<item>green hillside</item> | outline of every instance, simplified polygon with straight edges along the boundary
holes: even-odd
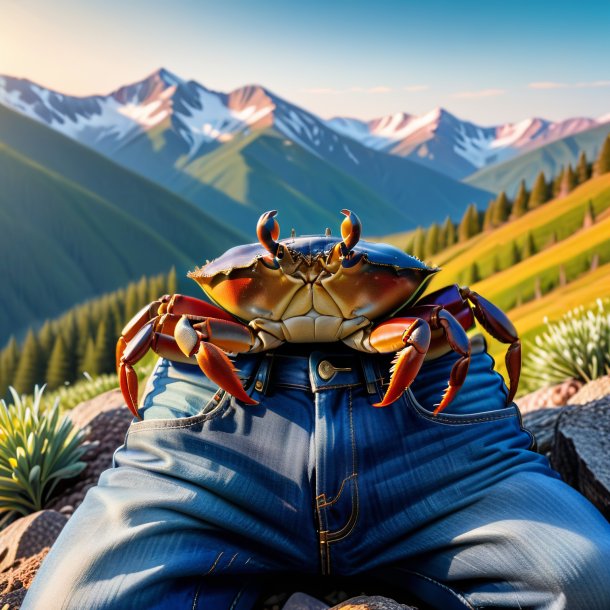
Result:
[[[442,267],[442,271],[433,278],[429,291],[454,283],[463,284],[464,272],[476,264],[483,280],[471,283],[470,287],[493,302],[507,312],[524,341],[530,340],[543,328],[543,317],[557,318],[578,305],[592,306],[596,298],[610,296],[610,174],[604,174],[581,185],[565,197],[554,200],[493,230],[481,233],[466,242],[459,243],[439,253],[433,262]],[[494,265],[503,265],[515,244],[521,249],[529,232],[538,252],[499,272],[493,272]],[[498,370],[504,371],[503,357],[507,347],[489,338],[490,352],[496,360]],[[582,226],[588,202],[592,205],[597,220],[590,226]],[[543,295],[538,298],[534,297],[537,290]]]
[[[374,192],[272,129],[255,132],[246,137],[235,139],[212,152],[185,165],[182,170],[203,185],[209,185],[224,193],[232,200],[242,202],[236,212],[253,227],[261,213],[270,209],[279,209],[278,221],[287,230],[294,227],[297,233],[322,233],[327,226],[336,232],[341,221],[340,209],[347,207],[357,212],[362,221],[365,233],[370,226],[410,225],[415,222],[414,213],[407,210],[398,210]],[[207,205],[206,209],[222,218],[231,216],[226,207],[214,209]],[[199,199],[194,187],[183,194],[190,199]]]
[[[174,193],[143,177],[128,170],[89,148],[80,144],[33,120],[0,106],[0,141],[25,157],[106,200],[168,239],[179,241],[181,249],[197,261],[217,255],[229,247],[243,242],[248,237],[233,228],[230,222],[214,218]],[[220,201],[225,202],[225,195],[217,194]],[[170,267],[173,263],[169,261],[164,268]]]
[[[247,232],[261,213],[271,208],[277,208],[284,219],[300,233],[318,233],[334,218],[333,212],[347,206],[358,212],[370,234],[380,234],[433,221],[440,215],[461,215],[468,204],[474,201],[481,204],[489,199],[491,193],[462,183],[413,162],[371,150],[350,139],[349,146],[356,154],[355,158],[336,152],[344,146],[340,141],[312,151],[272,127],[254,130],[247,134],[240,134],[219,146],[191,156],[179,151],[172,125],[162,124],[150,134],[140,136],[122,146],[117,157],[121,163],[163,184],[174,192],[220,218],[231,217],[235,227]]]
[[[514,196],[522,179],[524,179],[528,188],[532,186],[538,173],[542,170],[548,178],[554,176],[560,171],[561,167],[569,164],[576,165],[580,152],[584,151],[590,161],[596,157],[606,137],[610,132],[610,123],[609,123],[556,141],[521,155],[514,159],[484,168],[463,180],[467,184],[498,193],[504,190],[509,197]]]

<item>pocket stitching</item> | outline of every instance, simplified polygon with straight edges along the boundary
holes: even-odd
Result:
[[[204,413],[184,418],[157,420],[145,420],[132,422],[128,430],[128,434],[133,434],[142,431],[187,428],[197,424],[212,420],[224,413],[232,403],[229,392],[224,391],[223,395],[216,408],[208,413]],[[202,410],[208,407],[208,403]]]

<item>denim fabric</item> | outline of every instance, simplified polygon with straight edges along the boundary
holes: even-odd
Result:
[[[435,417],[431,412],[446,386],[455,353],[425,363],[410,391],[388,408],[374,408],[388,380],[388,359],[342,350],[295,355],[277,353],[238,357],[236,364],[258,406],[243,406],[211,383],[197,368],[159,360],[140,406],[144,420],[133,422],[109,469],[70,520],[41,569],[22,607],[26,610],[156,608],[244,608],[252,606],[261,574],[373,575],[398,588],[410,589],[432,608],[496,608],[598,610],[610,609],[610,526],[587,500],[562,482],[543,457],[531,451],[532,436],[523,429],[516,405],[505,405],[507,390],[485,351],[474,355],[466,382],[449,409]]]

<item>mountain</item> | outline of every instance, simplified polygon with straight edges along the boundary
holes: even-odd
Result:
[[[243,87],[227,94],[212,91],[193,81],[185,81],[162,68],[138,83],[121,88],[106,96],[72,97],[49,91],[27,80],[0,77],[0,102],[110,157],[116,162],[145,176],[220,218],[231,218],[232,225],[242,231],[250,231],[258,215],[274,205],[290,207],[287,217],[298,220],[297,232],[320,232],[320,219],[312,215],[309,203],[298,209],[291,209],[302,201],[313,202],[318,209],[328,209],[333,215],[342,207],[352,207],[362,216],[367,232],[381,234],[400,227],[405,229],[449,215],[459,217],[469,203],[487,203],[490,193],[458,182],[409,160],[379,152],[341,135],[316,116],[284,100],[261,86]]]
[[[604,124],[558,140],[525,153],[513,159],[483,169],[466,178],[465,182],[474,186],[499,192],[504,190],[510,198],[515,195],[521,180],[524,179],[528,188],[532,186],[538,173],[542,170],[548,179],[553,176],[557,175],[561,168],[570,164],[574,167],[577,163],[580,152],[584,151],[590,163],[595,160],[605,139],[610,132],[610,122]]]
[[[462,179],[480,169],[512,158],[561,138],[598,126],[607,119],[574,118],[558,122],[553,122],[538,118],[530,118],[513,124],[509,123],[491,127],[483,127],[471,122],[461,120],[442,108],[438,108],[421,116],[398,113],[369,121],[337,117],[326,122],[330,127],[345,136],[357,141],[370,148],[411,160],[441,172],[455,179]]]
[[[0,319],[0,345],[12,333],[18,333],[29,325],[59,314],[76,303],[120,287],[142,276],[166,271],[174,265],[180,275],[229,248],[250,238],[208,216],[191,203],[131,172],[93,151],[32,120],[0,106],[0,224],[3,238],[0,242],[0,258],[3,262],[3,295]]]

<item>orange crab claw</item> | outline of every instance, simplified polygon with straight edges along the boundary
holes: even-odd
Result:
[[[138,387],[138,382],[137,375],[131,365],[121,362],[119,369],[119,383],[122,394],[127,406],[136,418],[141,419],[137,409]]]
[[[224,352],[213,344],[205,342],[201,342],[196,355],[197,362],[206,376],[220,387],[228,392],[243,403],[251,405],[258,404],[258,402],[250,397],[245,391],[237,375],[234,367],[232,363]]]
[[[396,355],[392,363],[390,382],[385,394],[381,402],[374,404],[375,407],[384,407],[396,401],[410,385],[418,373],[425,358],[430,342],[430,328],[427,322],[418,318],[398,318],[379,324],[371,334],[371,344],[380,352],[394,351],[398,345],[406,345]]]
[[[257,223],[257,236],[260,242],[274,257],[278,256],[278,252],[280,247],[279,243],[276,241],[279,236],[280,230],[279,224],[275,218],[277,211],[273,210],[262,214]]]
[[[435,416],[442,411],[453,399],[463,384],[467,375],[470,362],[470,354],[463,356],[455,362],[451,370],[449,383],[444,393],[441,401],[436,407],[433,413]]]
[[[384,407],[389,405],[396,401],[410,385],[415,378],[420,369],[425,357],[425,352],[421,353],[413,346],[409,345],[397,353],[392,363],[390,383],[381,402],[374,403],[374,407]]]

